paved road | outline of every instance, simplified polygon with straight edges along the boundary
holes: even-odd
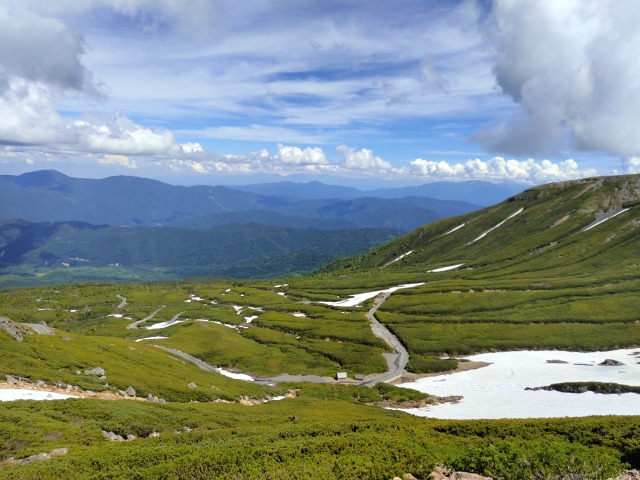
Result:
[[[219,373],[218,369],[210,365],[199,359],[188,354],[175,349],[163,346],[157,345],[152,345],[155,347],[176,355],[194,364],[203,370],[213,372]]]
[[[383,325],[375,318],[375,313],[384,302],[389,297],[390,293],[386,293],[377,299],[373,307],[366,315],[371,323],[372,330],[375,336],[381,338],[397,352],[394,354],[384,354],[389,369],[386,373],[378,375],[363,382],[361,384],[371,386],[378,383],[394,381],[405,373],[405,368],[409,360],[409,356],[407,351],[395,335],[394,335]]]
[[[162,306],[148,316],[142,319],[131,324],[126,328],[131,329],[137,329],[139,324],[151,319],[160,311],[164,308],[166,307],[166,305],[162,305]]]
[[[118,294],[116,296],[121,299],[121,301],[117,308],[120,309],[122,309],[126,307],[127,303],[127,298],[122,295]]]
[[[21,324],[30,328],[36,332],[36,333],[46,335],[54,335],[55,333],[53,329],[47,326],[42,324],[28,323]]]

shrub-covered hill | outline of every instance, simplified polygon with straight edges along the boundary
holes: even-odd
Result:
[[[475,277],[486,273],[492,275],[520,272],[533,278],[565,274],[580,271],[588,274],[594,269],[621,269],[637,273],[639,258],[638,234],[640,223],[640,175],[592,178],[544,185],[527,190],[497,205],[471,213],[438,221],[424,226],[366,254],[337,261],[322,270],[326,272],[356,271],[374,268],[383,268],[396,272],[422,272],[443,267],[462,264],[459,270],[469,271],[467,275]],[[467,269],[482,270],[473,273]]]
[[[536,349],[596,350],[640,346],[640,175],[579,180],[546,185],[530,189],[490,208],[427,225],[366,254],[340,260],[328,266],[315,276],[296,282],[296,288],[327,297],[336,293],[345,295],[401,283],[424,282],[422,286],[395,292],[378,311],[378,316],[404,343],[412,357],[407,368],[416,372],[430,371],[445,366],[436,358],[442,354],[457,355],[499,350]]]

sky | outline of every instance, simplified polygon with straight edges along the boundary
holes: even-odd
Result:
[[[0,174],[13,174],[53,168],[72,176],[100,178],[112,175],[133,175],[186,184],[252,183],[260,179],[322,179],[325,183],[360,182],[407,184],[464,180],[513,181],[537,184],[598,175],[640,173],[640,3],[636,0],[103,0],[0,0]]]

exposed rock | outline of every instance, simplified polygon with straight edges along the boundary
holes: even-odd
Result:
[[[45,385],[46,383],[42,380],[38,380],[35,384],[36,386],[41,387]]]
[[[111,441],[124,441],[124,438],[120,435],[118,435],[113,432],[102,431],[103,436],[108,440]]]
[[[166,404],[166,400],[162,398],[159,398],[158,401],[158,403],[162,404]]]
[[[189,388],[197,388],[197,384],[193,383],[195,382],[191,382],[186,386]]]
[[[623,363],[613,359],[605,359],[604,361],[599,364],[599,365],[604,366],[619,366],[624,365]]]
[[[567,364],[568,362],[566,361],[555,359],[551,360],[547,360],[546,363],[551,364]]]
[[[430,479],[435,480],[494,480],[490,477],[486,477],[481,475],[471,473],[463,472],[456,472],[446,467],[442,466],[443,467],[437,467],[429,476]]]
[[[635,469],[634,470],[630,470],[621,475],[617,477],[616,478],[615,480],[640,480],[640,471],[639,471]],[[614,479],[607,479],[609,480],[613,480]]]
[[[137,438],[136,436],[132,434],[128,434],[126,440],[128,441],[132,441],[136,439]]]
[[[125,392],[127,396],[132,397],[136,397],[136,391],[133,387],[129,386]]]
[[[402,477],[403,480],[418,480],[410,473],[404,473]]]
[[[86,370],[85,373],[87,375],[94,375],[100,377],[106,376],[105,375],[105,370],[101,367],[97,367],[91,370]]]
[[[6,377],[7,382],[10,384],[15,384],[19,383],[19,379],[11,375],[7,374]]]
[[[149,438],[155,438],[160,437],[160,433],[155,431],[153,431],[146,437]]]
[[[97,393],[93,391],[87,390],[85,390],[84,393],[86,396],[91,397],[96,397],[97,395]]]
[[[7,460],[11,463],[24,464],[40,461],[47,460],[54,457],[68,454],[68,448],[58,448],[52,450],[49,452],[44,452],[34,455],[28,457],[23,459],[18,459],[16,460],[11,458]]]
[[[10,319],[6,317],[0,317],[0,330],[3,330],[17,341],[23,341],[23,336],[33,334],[30,330],[22,326]]]

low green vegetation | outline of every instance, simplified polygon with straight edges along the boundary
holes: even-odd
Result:
[[[15,402],[0,404],[0,458],[22,458],[58,447],[69,447],[68,454],[48,461],[24,465],[0,462],[0,478],[240,478],[391,478],[408,472],[425,479],[438,463],[499,478],[610,478],[629,464],[640,468],[640,417],[617,417],[463,422],[425,420],[374,406],[414,406],[435,400],[417,392],[385,385],[281,384],[277,387],[231,380],[153,346],[176,348],[218,367],[267,379],[283,373],[330,376],[341,370],[351,376],[386,371],[383,354],[392,350],[373,334],[365,314],[374,305],[374,297],[355,307],[332,307],[321,303],[411,282],[425,284],[393,293],[375,314],[405,345],[410,355],[409,371],[419,373],[454,370],[462,360],[456,357],[480,352],[523,349],[602,350],[640,346],[640,252],[638,244],[637,176],[579,181],[534,188],[494,207],[428,225],[362,256],[342,259],[309,276],[272,281],[244,281],[225,279],[192,279],[176,283],[84,283],[0,291],[0,315],[21,323],[45,322],[56,329],[56,336],[27,335],[22,343],[0,331],[0,373],[50,382],[59,381],[95,391],[135,388],[140,395],[153,394],[171,401],[166,406],[149,402],[81,400],[58,402]],[[631,209],[607,221],[607,228],[584,229],[596,220],[624,206]],[[259,402],[294,390],[297,397],[253,406],[239,405],[249,399]],[[127,443],[107,442],[101,430],[139,437]],[[97,365],[106,369],[106,380],[83,373]],[[608,390],[624,387],[588,384],[566,387]],[[460,264],[456,269],[438,272],[433,269]],[[503,227],[488,231],[518,211]],[[159,438],[144,438],[155,431]]]
[[[640,427],[639,418],[599,417],[575,419],[454,422],[426,420],[401,413],[329,398],[329,391],[308,386],[306,396],[251,407],[235,404],[176,403],[161,405],[142,402],[85,400],[43,402],[25,401],[0,404],[3,427],[0,431],[0,457],[18,459],[65,446],[69,453],[50,460],[22,465],[0,462],[0,479],[128,479],[132,478],[177,479],[218,478],[224,479],[295,478],[337,479],[348,478],[388,479],[408,472],[425,479],[436,465],[445,463],[460,469],[496,474],[504,478],[545,478],[526,475],[530,469],[538,469],[552,475],[567,475],[576,468],[602,480],[623,470],[626,462],[637,462],[640,446],[636,433]],[[103,437],[102,430],[121,435],[135,435],[137,439],[127,442],[110,442]],[[145,438],[154,432],[160,434],[155,438]]]

